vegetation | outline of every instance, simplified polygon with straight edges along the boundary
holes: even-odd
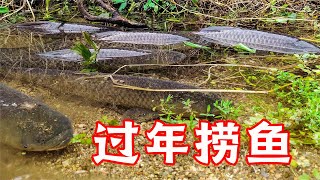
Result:
[[[80,55],[83,59],[82,63],[83,67],[84,67],[82,71],[85,72],[94,72],[96,71],[95,67],[94,67],[97,61],[97,56],[100,50],[100,47],[93,41],[92,40],[90,36],[87,32],[83,32],[83,36],[85,41],[85,45],[81,42],[76,42],[75,44],[72,48],[73,51]],[[89,47],[93,48],[93,50],[90,50]]]
[[[189,130],[192,131],[198,123],[198,120],[203,119],[230,119],[234,120],[238,118],[239,114],[240,107],[235,107],[232,105],[232,101],[226,100],[216,101],[211,104],[208,105],[207,108],[206,112],[201,112],[197,112],[192,109],[192,101],[189,99],[182,101],[182,103],[184,107],[185,111],[178,114],[175,111],[175,105],[173,105],[172,100],[173,96],[169,95],[166,99],[161,99],[160,105],[159,106],[154,108],[154,112],[157,108],[160,112],[161,110],[160,119],[168,123],[177,123],[181,124],[183,123],[187,124]],[[212,111],[214,107],[220,111],[219,115],[217,114],[213,114]],[[190,117],[186,119],[184,117]],[[200,113],[199,116],[196,115]]]

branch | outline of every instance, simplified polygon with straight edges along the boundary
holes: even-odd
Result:
[[[85,9],[83,2],[83,0],[78,0],[77,2],[78,8],[80,12],[84,17],[86,19],[90,21],[94,21],[110,23],[119,25],[127,27],[141,27],[139,28],[147,27],[146,25],[129,21],[129,20],[123,17],[111,6],[106,4],[101,0],[96,0],[100,5],[103,8],[108,11],[112,14],[112,17],[110,18],[100,17],[92,15]]]

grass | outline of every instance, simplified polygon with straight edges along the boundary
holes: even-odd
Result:
[[[232,103],[232,101],[226,100],[217,101],[213,102],[207,106],[206,112],[203,112],[199,114],[192,109],[192,102],[189,98],[181,103],[185,106],[182,108],[186,110],[185,111],[179,114],[175,112],[175,106],[172,102],[173,97],[174,96],[170,95],[165,99],[161,99],[160,103],[161,104],[153,109],[153,110],[157,109],[161,112],[160,116],[160,120],[162,120],[165,122],[175,124],[175,123],[182,124],[187,124],[188,128],[188,130],[193,131],[193,130],[198,123],[199,119],[226,119],[224,120],[230,119],[235,120],[239,117],[240,107],[235,107]],[[219,109],[220,113],[218,114],[213,114],[212,111],[213,108]]]

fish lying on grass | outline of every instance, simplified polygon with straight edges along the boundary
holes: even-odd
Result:
[[[189,99],[192,101],[191,107],[198,115],[201,113],[206,113],[207,105],[212,105],[215,101],[219,101],[220,97],[216,93],[190,92],[181,92],[177,91],[173,92],[165,91],[147,91],[153,89],[198,89],[194,86],[179,83],[174,81],[162,80],[152,78],[122,75],[113,75],[114,80],[122,85],[129,85],[147,89],[148,90],[131,89],[116,87],[110,77],[105,74],[84,74],[68,71],[33,69],[21,72],[14,72],[13,76],[19,77],[25,82],[48,88],[61,94],[68,94],[77,96],[85,101],[102,103],[116,105],[128,108],[136,108],[145,109],[152,113],[152,109],[160,105],[161,99],[166,99],[169,95],[173,96],[172,101],[169,103],[174,105],[174,111],[177,115],[186,111],[185,106],[182,101],[185,101]],[[159,112],[162,110],[158,107],[156,110]],[[211,112],[217,112],[213,107]],[[147,119],[136,120],[140,122]],[[5,74],[8,78],[11,74]],[[139,111],[131,111],[136,114]]]
[[[34,32],[42,33],[47,34],[57,34],[64,33],[69,34],[73,33],[90,32],[88,33],[98,32],[104,30],[106,30],[106,28],[87,25],[77,24],[66,23],[58,22],[43,21],[40,21],[36,22],[31,22],[19,24],[15,26],[18,30],[28,30]]]
[[[29,151],[48,151],[61,149],[67,146],[67,145],[73,136],[73,129],[70,120],[59,112],[53,110],[46,105],[37,101],[30,97],[24,94],[1,83],[0,84],[0,134],[1,132],[0,142],[20,150]]]
[[[204,39],[210,42],[216,43],[225,46],[234,46],[241,43],[249,47],[257,50],[277,52],[280,53],[294,54],[315,53],[320,53],[320,48],[312,44],[294,37],[265,32],[261,31],[245,29],[240,28],[236,27],[216,26],[205,28],[194,34],[200,35]]]
[[[137,44],[160,45],[167,45],[178,44],[189,40],[188,38],[177,35],[171,34],[161,33],[141,32],[129,32],[113,31],[109,31],[107,32],[103,32],[94,34],[94,37],[99,40],[103,41],[112,42],[122,43]]]

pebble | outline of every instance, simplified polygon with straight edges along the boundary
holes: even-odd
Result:
[[[75,171],[74,174],[79,174],[88,173],[88,171],[84,170],[77,170],[79,171]]]
[[[70,160],[66,160],[62,162],[63,167],[67,167],[70,166]]]

